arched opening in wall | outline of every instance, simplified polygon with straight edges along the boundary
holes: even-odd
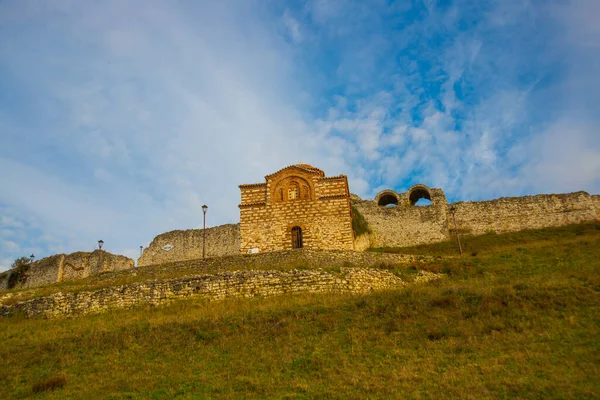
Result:
[[[292,248],[294,249],[301,248],[303,247],[302,230],[299,226],[294,226],[291,231],[292,235]]]
[[[391,194],[385,194],[379,198],[378,205],[381,206],[390,207],[394,207],[398,205],[398,201],[397,197]]]
[[[418,206],[428,206],[432,204],[431,200],[425,199],[426,198],[421,198],[413,205]]]
[[[409,198],[410,204],[414,206],[427,206],[432,204],[431,200],[431,196],[429,191],[423,188],[417,188],[410,192]]]

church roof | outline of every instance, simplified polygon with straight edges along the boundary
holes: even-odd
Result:
[[[308,164],[295,164],[286,167],[275,172],[271,174],[266,175],[264,178],[268,180],[269,178],[274,176],[284,171],[291,169],[300,169],[309,172],[309,173],[319,175],[320,177],[324,177],[325,175],[324,171],[321,170],[315,167]]]

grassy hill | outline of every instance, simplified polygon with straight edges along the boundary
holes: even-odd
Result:
[[[600,224],[590,224],[518,233],[466,238],[467,251],[463,257],[443,257],[434,262],[415,262],[411,267],[388,266],[406,279],[418,269],[444,272],[444,279],[399,290],[360,296],[324,295],[303,295],[217,302],[183,301],[164,307],[117,311],[81,318],[49,320],[0,319],[0,398],[161,398],[596,398],[600,397]],[[457,254],[452,243],[384,251],[439,255]]]

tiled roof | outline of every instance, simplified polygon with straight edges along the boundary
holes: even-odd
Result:
[[[237,187],[241,188],[258,187],[262,186],[266,186],[266,183],[256,183],[252,184],[241,184]]]
[[[271,174],[266,175],[264,179],[268,179],[273,176],[283,171],[296,168],[297,169],[301,169],[306,171],[310,173],[319,175],[324,178],[325,172],[317,168],[307,164],[294,164],[296,165],[291,165],[281,169]]]
[[[328,180],[345,179],[346,177],[346,175],[342,174],[341,175],[326,177],[322,177],[317,179],[320,181],[324,180]]]

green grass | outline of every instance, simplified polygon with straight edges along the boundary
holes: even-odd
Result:
[[[162,307],[115,311],[100,315],[59,320],[25,320],[17,317],[0,319],[0,398],[212,398],[542,398],[600,398],[600,230],[590,225],[525,233],[521,236],[496,236],[496,246],[491,239],[480,242],[479,255],[416,263],[406,271],[425,269],[445,272],[445,278],[428,284],[362,296],[308,295],[217,302],[181,301]],[[429,248],[429,254],[439,254],[436,248]]]
[[[352,228],[355,233],[357,237],[370,232],[368,224],[364,217],[356,207],[352,206]]]
[[[513,250],[519,248],[546,246],[558,241],[562,243],[586,240],[591,237],[600,237],[600,223],[592,223],[588,224],[579,224],[560,227],[532,230],[501,234],[491,233],[478,236],[460,235],[464,256],[476,256],[480,254],[492,253],[504,250]],[[367,251],[375,252],[440,256],[459,256],[459,250],[456,238],[454,237],[450,241],[425,245],[406,247],[394,247],[372,248]]]

